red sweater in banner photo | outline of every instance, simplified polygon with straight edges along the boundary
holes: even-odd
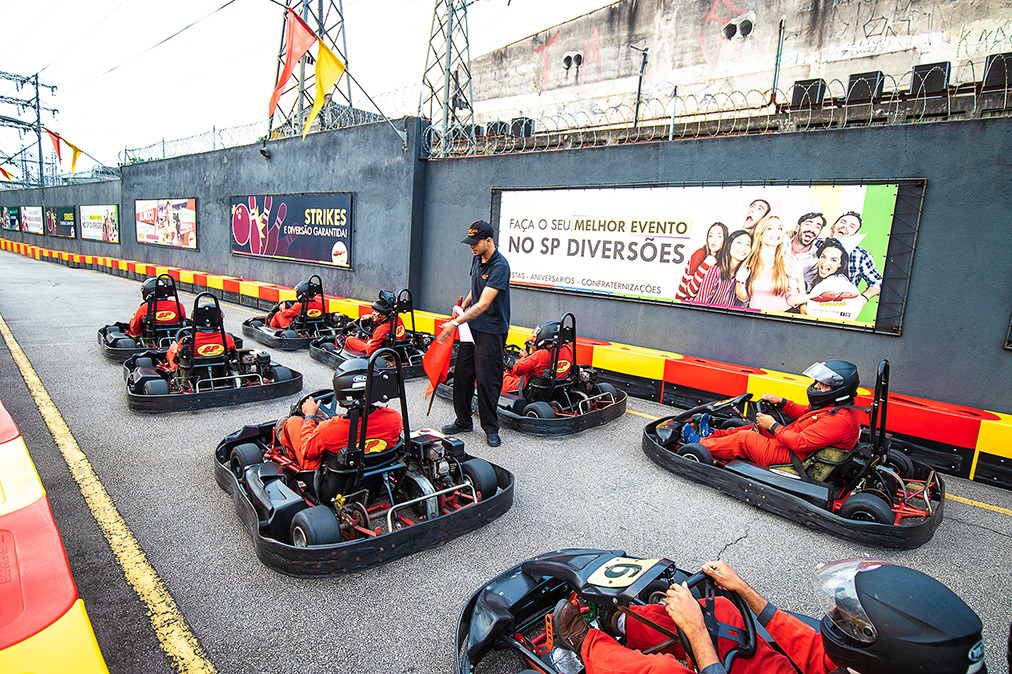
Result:
[[[156,322],[158,325],[180,323],[186,318],[185,309],[181,304],[174,300],[163,299],[157,301],[154,314]],[[137,310],[129,323],[127,335],[133,337],[139,337],[142,333],[142,323],[148,312],[148,303],[142,303]]]
[[[287,308],[275,312],[271,318],[269,324],[270,327],[276,329],[287,329],[299,314],[302,308],[301,302],[296,302]],[[325,309],[322,299],[317,296],[312,299],[307,303],[306,310],[306,315],[309,320],[318,320],[324,315]]]
[[[371,355],[383,346],[385,340],[390,332],[390,322],[386,321],[374,328],[371,338],[367,341],[353,336],[349,336],[344,343],[344,347],[350,351]],[[399,317],[396,321],[396,328],[395,339],[399,340],[406,338],[406,329]]]
[[[522,379],[534,376],[547,377],[552,359],[552,349],[539,349],[525,357],[517,360],[513,368],[504,374],[501,392],[505,393],[519,390]],[[555,375],[556,380],[567,377],[571,372],[574,362],[572,346],[567,343],[560,347]]]
[[[324,452],[339,453],[347,447],[349,439],[350,420],[345,416],[335,417],[318,423],[314,417],[305,418],[294,416],[287,419],[278,441],[291,450],[302,470],[315,470],[320,466]],[[363,450],[366,454],[380,452],[395,446],[400,441],[403,428],[402,416],[395,410],[383,407],[376,407],[368,414],[367,439]]]

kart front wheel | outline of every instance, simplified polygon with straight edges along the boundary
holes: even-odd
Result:
[[[687,443],[677,450],[677,455],[688,460],[704,464],[713,464],[713,459],[709,450],[704,446],[698,443]]]
[[[292,371],[289,368],[281,366],[274,366],[274,381],[277,382],[287,381],[293,379]]]
[[[233,448],[230,454],[229,465],[230,470],[235,477],[241,481],[247,467],[253,465],[263,462],[263,455],[257,445],[250,443],[244,443],[238,445]]]
[[[169,395],[169,383],[162,379],[154,379],[144,382],[143,387],[143,395]]]
[[[839,510],[839,515],[847,519],[884,524],[893,524],[894,516],[891,506],[882,498],[874,494],[866,492],[852,494],[842,505]]]
[[[461,467],[465,481],[469,482],[483,501],[494,496],[498,488],[498,480],[494,468],[485,460],[476,458],[463,462]]]
[[[612,396],[613,400],[618,401],[618,396],[617,389],[613,385],[606,383],[600,383],[596,385],[600,394],[609,394]]]
[[[291,527],[292,542],[295,547],[305,547],[337,543],[341,541],[341,532],[340,525],[334,513],[329,507],[321,505],[299,511],[292,520]]]
[[[529,402],[524,409],[524,416],[532,418],[551,419],[556,417],[555,413],[551,406],[547,403],[542,401]]]
[[[893,469],[901,478],[908,478],[912,476],[914,472],[914,465],[912,460],[904,453],[898,450],[892,449],[888,451],[888,456],[885,462],[886,467]]]

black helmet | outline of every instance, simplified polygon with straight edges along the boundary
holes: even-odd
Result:
[[[539,349],[548,348],[555,344],[558,339],[561,325],[559,321],[547,321],[538,325],[533,332],[529,341],[532,341],[535,347]]]
[[[322,287],[318,280],[313,280],[317,278],[312,276],[309,280],[301,282],[295,286],[294,290],[296,295],[297,301],[301,302],[310,299],[315,296],[322,294]]]
[[[198,331],[205,332],[217,331],[221,326],[222,314],[215,304],[199,304],[194,310],[193,315],[193,321],[195,326]]]
[[[334,372],[333,381],[333,387],[337,402],[343,407],[350,407],[364,398],[368,368],[368,360],[364,358],[355,358],[343,361]]]
[[[393,292],[387,291],[380,291],[378,297],[377,301],[372,304],[372,310],[389,318],[396,310],[396,298]]]
[[[815,388],[815,382],[807,388],[807,394],[811,406],[816,408],[833,404],[844,403],[851,400],[856,396],[859,383],[859,377],[857,367],[850,362],[839,360],[831,360],[813,364],[804,371],[803,375],[813,377],[817,382],[830,386],[829,391],[820,391]]]
[[[173,287],[170,283],[170,278],[160,277],[150,277],[143,282],[141,288],[142,299],[146,302],[154,298],[160,299],[172,297],[172,291]]]
[[[838,666],[851,668],[863,674],[970,674],[987,671],[983,661],[982,622],[972,609],[942,583],[918,571],[876,559],[847,559],[822,566],[813,578],[816,594],[826,613],[821,622],[821,635],[826,654]]]

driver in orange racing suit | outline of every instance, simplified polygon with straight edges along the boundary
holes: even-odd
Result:
[[[307,319],[320,319],[325,313],[324,299],[320,285],[311,279],[300,283],[295,287],[296,301],[285,306],[286,303],[279,303],[269,317],[268,326],[275,329],[287,329],[301,312],[304,304]]]
[[[316,470],[321,464],[324,452],[339,454],[348,446],[351,423],[347,415],[337,416],[321,421],[316,418],[321,404],[310,396],[303,403],[301,409],[303,416],[295,416],[279,419],[275,427],[275,432],[278,442],[289,450],[301,470]],[[367,437],[363,451],[367,453],[384,451],[400,442],[403,427],[401,415],[394,409],[372,405],[369,409],[366,425]],[[368,364],[366,359],[348,359],[335,370],[333,381],[337,403],[347,409],[353,406],[362,408]]]
[[[349,335],[344,342],[344,347],[350,351],[368,356],[372,354],[383,346],[393,325],[395,330],[395,338],[402,340],[406,333],[403,323],[397,315],[396,308],[396,299],[393,293],[389,291],[380,291],[377,301],[372,304],[373,313],[362,320],[372,320],[374,326],[372,334],[368,341]]]
[[[777,608],[738,576],[724,561],[709,561],[701,569],[719,587],[738,594],[769,633],[782,653],[757,635],[755,655],[733,659],[729,674],[848,674],[894,674],[898,672],[930,672],[934,674],[985,673],[980,617],[946,586],[918,571],[877,559],[844,559],[821,566],[813,578],[816,595],[825,612],[818,631],[799,619]],[[575,605],[563,598],[556,607],[554,625],[564,646],[580,654],[588,674],[689,674],[694,671],[675,659],[686,657],[680,644],[650,655],[639,652],[665,642],[669,638],[637,620],[613,612],[612,633],[625,635],[625,647],[601,630],[591,629]],[[699,674],[727,674],[708,632],[699,604],[685,584],[670,586],[664,603],[630,607],[635,612],[669,630],[682,630],[692,648]],[[730,601],[718,596],[714,608],[717,621],[742,629],[744,623]],[[717,641],[721,658],[735,642],[720,636]]]
[[[532,334],[525,342],[529,355],[519,359],[504,374],[501,393],[520,391],[530,376],[547,377],[552,360],[552,348],[557,343],[561,326],[559,321],[548,321],[538,325]],[[566,377],[571,371],[574,359],[572,344],[566,343],[560,347],[555,375],[557,379]],[[530,352],[533,345],[534,351]]]
[[[166,363],[171,371],[178,369],[180,352],[186,349],[190,350],[193,356],[212,357],[237,349],[231,334],[225,333],[226,344],[222,345],[221,313],[214,304],[204,304],[194,308],[193,319],[194,334],[184,336],[169,347],[166,356]]]
[[[706,417],[701,418],[700,429],[696,430],[687,422],[682,429],[682,440],[687,443],[698,443],[707,448],[714,459],[729,460],[739,457],[763,467],[791,462],[791,451],[801,460],[816,450],[828,447],[850,450],[856,446],[860,435],[860,419],[857,411],[852,406],[859,384],[857,366],[845,361],[831,360],[811,365],[803,374],[815,380],[807,390],[810,405],[806,407],[775,395],[765,394],[759,399],[778,405],[795,420],[787,424],[780,424],[771,415],[756,414],[756,425],[762,430],[757,433],[750,426],[708,431]]]
[[[164,325],[181,324],[186,318],[185,308],[170,293],[171,287],[164,281],[160,283],[158,278],[148,278],[142,283],[141,290],[143,302],[138,308],[130,321],[125,334],[136,339],[143,334],[143,322],[148,315],[150,302],[155,302],[153,315],[156,323]]]

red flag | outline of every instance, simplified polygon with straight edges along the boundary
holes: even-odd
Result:
[[[51,139],[59,162],[62,162],[61,149],[60,141],[62,136],[48,129],[45,129]]]
[[[2,168],[0,168],[0,173],[4,178],[8,180],[12,180],[12,176],[9,172]]]
[[[318,36],[298,17],[292,9],[288,8],[286,16],[284,40],[285,48],[285,60],[283,70],[270,100],[268,118],[273,115],[285,85],[292,74],[295,65],[316,41]]]
[[[423,358],[423,368],[430,382],[424,395],[427,399],[435,390],[437,385],[446,380],[452,356],[453,345],[458,336],[456,328],[451,337],[442,342],[434,340],[427,350]]]

